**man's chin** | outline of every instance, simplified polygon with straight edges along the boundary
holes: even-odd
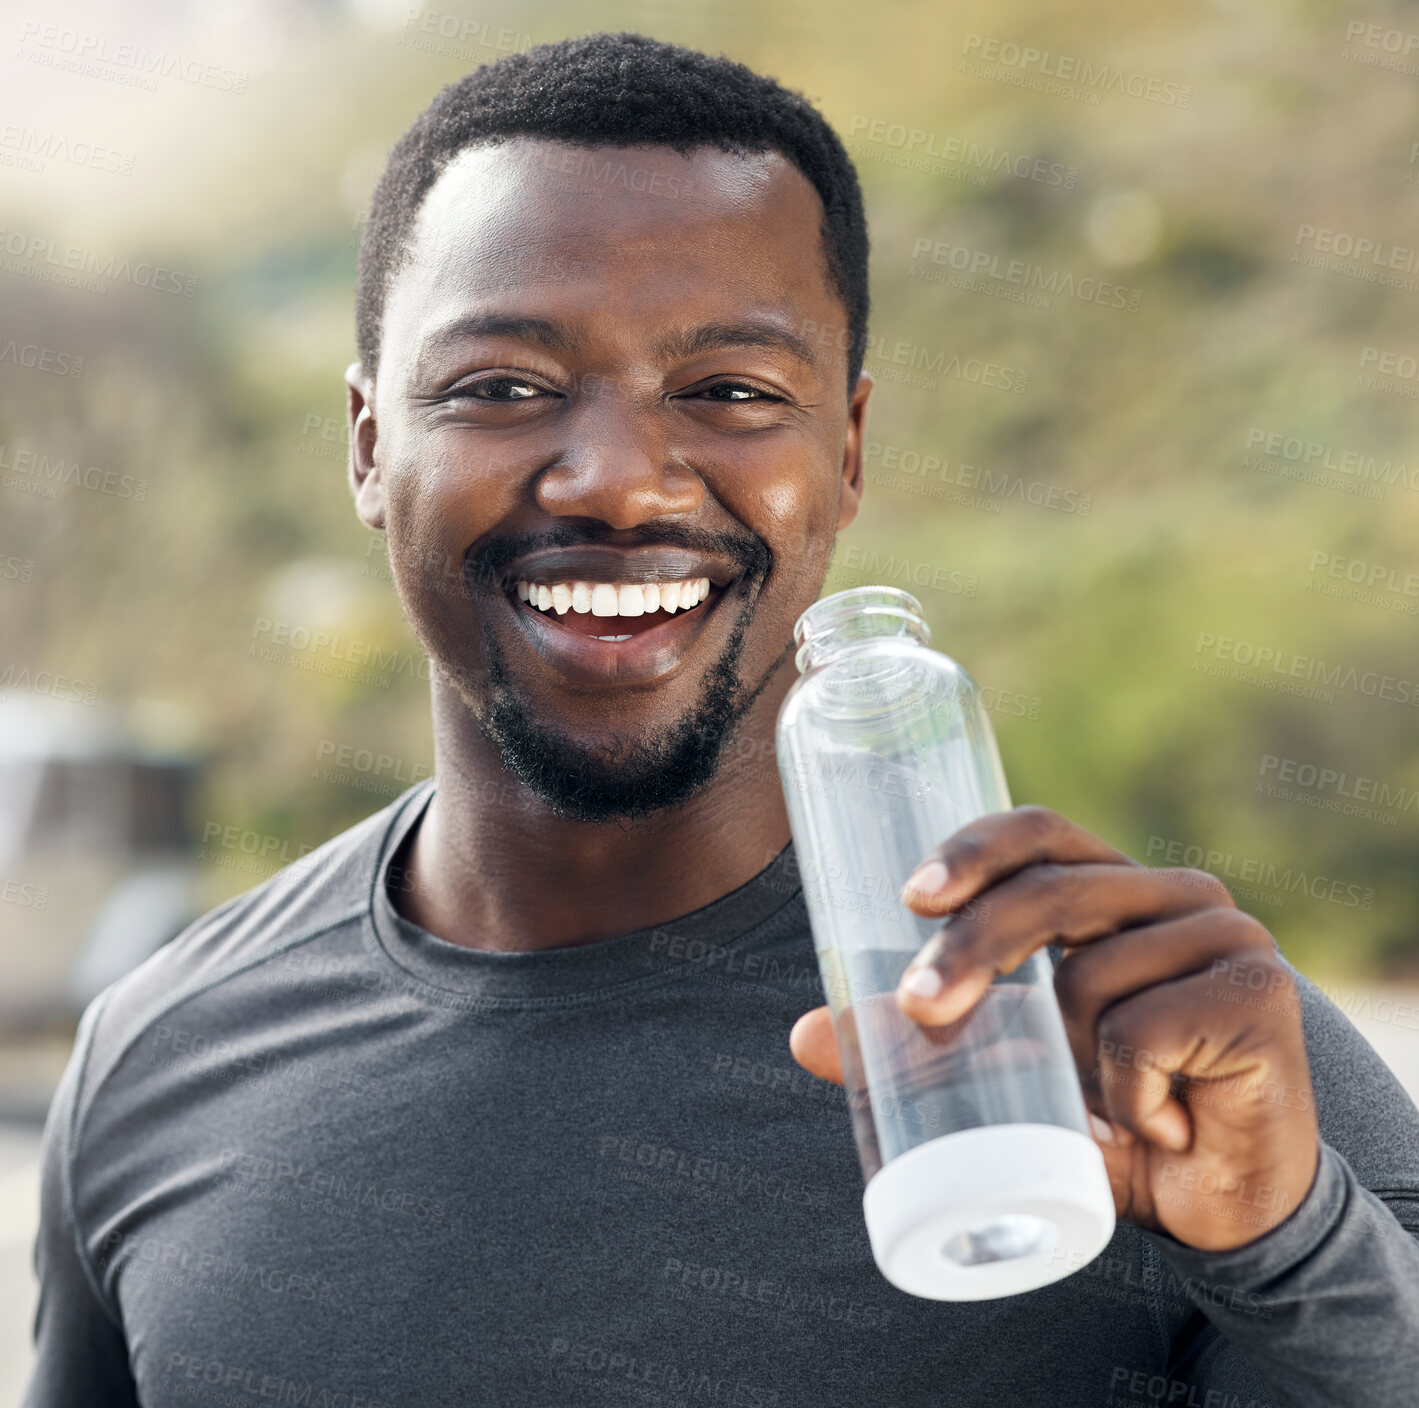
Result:
[[[629,708],[606,702],[608,733],[603,736],[577,736],[553,721],[515,677],[494,631],[484,625],[485,656],[478,680],[451,661],[440,666],[508,770],[555,815],[583,822],[621,822],[649,818],[684,804],[715,779],[725,748],[738,725],[775,673],[780,660],[751,689],[740,679],[739,667],[752,608],[741,613],[719,658],[705,671],[684,707],[668,710],[661,698],[655,723],[627,727]],[[636,690],[638,704],[649,705],[645,695]]]
[[[622,736],[593,746],[531,719],[517,701],[502,699],[483,718],[484,731],[497,748],[505,767],[557,816],[586,823],[642,820],[686,803],[713,779],[737,715],[732,709],[701,711],[657,736]]]

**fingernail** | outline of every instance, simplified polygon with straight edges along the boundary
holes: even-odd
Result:
[[[1111,1125],[1093,1113],[1089,1111],[1088,1119],[1091,1130],[1098,1141],[1105,1144],[1112,1144],[1116,1141]]]
[[[920,865],[908,879],[904,887],[904,892],[911,891],[928,894],[943,889],[947,883],[948,873],[946,865],[941,860],[931,860]]]
[[[931,965],[923,965],[914,969],[907,975],[902,984],[903,990],[925,999],[933,999],[943,990],[944,982],[939,972]]]

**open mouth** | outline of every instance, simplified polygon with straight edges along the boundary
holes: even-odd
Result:
[[[546,665],[573,685],[643,687],[656,685],[699,657],[702,649],[723,649],[729,626],[718,606],[740,594],[744,569],[732,556],[665,543],[599,541],[562,545],[533,552],[507,564],[495,582],[523,639]]]
[[[720,591],[707,576],[687,576],[651,581],[611,582],[576,579],[554,580],[517,579],[512,587],[519,602],[552,624],[586,638],[610,644],[625,643],[689,613],[701,613]]]

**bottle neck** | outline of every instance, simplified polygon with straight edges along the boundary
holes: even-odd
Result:
[[[865,586],[834,593],[818,601],[801,615],[795,627],[794,637],[798,647],[796,659],[800,673],[820,666],[844,650],[874,638],[899,638],[927,646],[930,636],[920,602],[909,594],[896,588],[881,586]]]

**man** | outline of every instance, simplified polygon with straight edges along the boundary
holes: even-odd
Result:
[[[823,584],[835,532],[853,519],[862,485],[867,240],[857,182],[839,143],[809,103],[739,66],[633,35],[590,35],[506,58],[445,90],[395,148],[372,205],[357,300],[360,361],[348,371],[352,486],[360,518],[385,534],[400,600],[432,661],[436,777],[259,887],[215,910],[90,1006],[46,1129],[34,1407],[188,1402],[326,1405],[777,1404],[1413,1404],[1419,1373],[1419,1115],[1372,1051],[1209,875],[1144,868],[1051,812],[1025,807],[947,837],[905,891],[920,914],[953,916],[906,977],[899,1000],[912,1018],[939,1025],[967,1011],[991,976],[1052,945],[1058,989],[1122,1221],[1103,1256],[1039,1291],[1002,1300],[950,1304],[900,1294],[875,1269],[862,1220],[862,1184],[772,756],[772,723],[792,676],[790,629]]]

